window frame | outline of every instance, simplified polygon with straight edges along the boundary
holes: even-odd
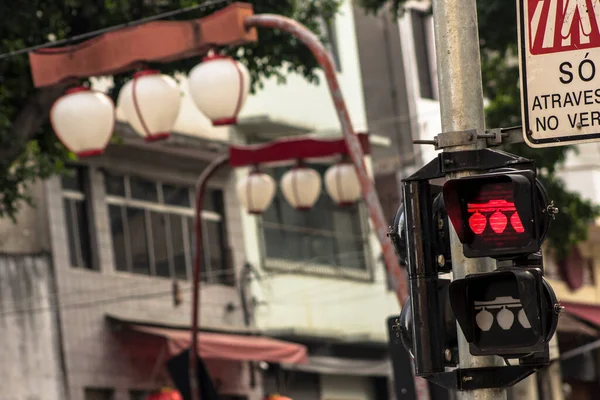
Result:
[[[265,270],[271,272],[276,272],[295,273],[307,276],[329,277],[350,280],[374,282],[374,269],[373,250],[371,247],[371,231],[369,227],[368,214],[363,200],[359,200],[357,204],[357,216],[361,234],[360,237],[363,253],[365,269],[356,269],[344,266],[333,266],[328,264],[311,262],[309,268],[304,268],[305,262],[267,256],[267,246],[265,234],[265,222],[262,215],[257,219],[257,235],[260,252],[260,262]],[[323,184],[321,195],[328,196]],[[286,201],[279,192],[275,196],[282,196],[282,201]],[[289,165],[285,168],[291,168]]]
[[[115,259],[114,266],[114,272],[118,274],[124,274],[172,280],[183,280],[178,276],[175,266],[175,251],[172,238],[172,216],[175,215],[180,218],[183,250],[185,257],[185,281],[191,281],[193,272],[193,261],[194,244],[190,240],[190,232],[195,228],[189,224],[194,224],[195,214],[195,194],[193,185],[179,182],[172,182],[162,178],[156,178],[118,170],[108,169],[101,174],[105,180],[107,174],[123,179],[124,196],[108,194],[104,180],[105,206],[110,220],[109,206],[118,207],[121,211],[121,220],[123,224],[124,237],[129,238],[129,222],[126,214],[128,208],[136,209],[142,211],[144,216],[146,246],[149,265],[149,274],[134,272],[130,243],[125,243],[126,270],[119,270]],[[169,263],[169,277],[163,276],[157,274],[152,223],[152,212],[165,217],[165,228],[167,252]],[[204,266],[201,281],[208,284],[221,284],[230,286],[235,284],[227,281],[227,261],[223,260],[224,270],[216,277],[210,267],[210,259],[211,249],[208,245],[206,235],[204,235]],[[157,196],[157,202],[146,200],[141,200],[132,198],[131,178],[143,179],[151,182],[156,186]],[[163,186],[171,186],[187,189],[190,207],[165,204]],[[210,210],[202,210],[201,214],[203,226],[203,232],[207,232],[207,222],[222,222],[224,248],[230,246],[227,230],[227,221],[226,216]],[[221,191],[223,195],[223,211],[225,211],[225,189],[218,185],[212,185],[207,189]],[[114,237],[110,226],[111,250],[114,254]],[[222,258],[227,256],[221,248]]]
[[[81,181],[77,183],[82,187],[80,191],[78,190],[65,188],[64,181],[64,176],[59,176],[61,207],[62,205],[66,241],[69,267],[82,270],[100,272],[100,266],[96,244],[94,212],[93,211],[90,169],[88,166],[76,164],[70,164],[65,167],[68,170],[76,171],[76,178]],[[70,242],[70,229],[76,228],[74,240],[76,245],[74,257],[77,259],[77,265],[73,265]],[[83,207],[83,211],[86,222],[83,227],[79,225],[79,217],[75,203],[77,202],[81,203]],[[84,245],[88,247],[88,255],[87,264],[83,257],[82,249]],[[74,226],[69,227],[69,222],[66,216],[68,212],[71,216],[71,224]],[[84,232],[86,244],[82,244],[82,232]],[[65,208],[68,203],[69,209]]]
[[[413,44],[415,68],[419,98],[434,101],[438,100],[435,72],[433,65],[435,58],[432,46],[433,41],[432,34],[430,27],[432,23],[432,15],[429,9],[413,6],[407,8]],[[422,42],[417,43],[417,32]]]

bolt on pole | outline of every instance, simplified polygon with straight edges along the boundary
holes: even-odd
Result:
[[[485,121],[483,101],[481,64],[479,45],[476,0],[433,0],[433,9],[441,117],[442,132],[452,132],[474,130],[479,134],[485,133]],[[451,233],[450,237],[452,257],[453,273],[455,279],[462,278],[468,274],[489,272],[495,269],[495,261],[489,258],[464,258],[462,246],[454,229],[450,223]],[[476,368],[503,365],[500,358],[493,356],[477,357],[471,356],[468,343],[457,325],[459,346],[459,368]],[[506,400],[506,389],[481,389],[480,390],[460,392],[463,400]],[[485,139],[480,139],[473,144],[447,148],[443,151],[475,150],[486,147]],[[456,178],[477,173],[473,171],[450,175],[446,178]]]

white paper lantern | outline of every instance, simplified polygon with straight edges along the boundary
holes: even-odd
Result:
[[[313,207],[318,199],[321,192],[321,178],[318,172],[310,168],[302,166],[297,166],[284,174],[281,180],[281,188],[284,196],[291,206],[299,210],[307,210]]]
[[[66,148],[81,158],[102,154],[109,142],[114,130],[115,120],[115,109],[113,101],[106,94],[94,91],[84,87],[77,87],[68,90],[65,94],[54,103],[50,111],[50,121],[56,135]]]
[[[237,123],[237,117],[248,96],[250,88],[250,74],[245,66],[229,57],[218,55],[212,55],[204,58],[203,62],[195,66],[188,75],[188,82],[190,94],[198,109],[212,121],[213,126],[233,125]]]
[[[276,186],[272,177],[265,173],[256,170],[240,180],[237,184],[237,191],[238,197],[243,207],[251,214],[261,214],[268,208],[272,201],[275,193]]]
[[[355,203],[361,196],[361,189],[360,184],[354,165],[346,162],[342,162],[330,167],[325,174],[325,187],[330,197],[340,206],[347,206]]]
[[[181,92],[175,80],[169,76],[161,75],[159,71],[151,70],[143,70],[135,74],[133,78],[123,86],[119,95],[118,104],[131,127],[147,141],[154,141],[168,138],[178,116],[181,102]]]

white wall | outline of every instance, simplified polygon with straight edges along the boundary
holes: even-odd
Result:
[[[2,336],[0,343],[0,374],[3,378],[1,398],[5,400],[65,400],[65,382],[56,304],[56,291],[52,275],[53,268],[47,256],[3,255],[0,259],[0,329]]]
[[[569,152],[564,166],[557,174],[562,178],[565,184],[566,189],[580,193],[586,199],[599,203],[600,195],[600,143],[588,143],[577,146],[577,152],[573,151]]]

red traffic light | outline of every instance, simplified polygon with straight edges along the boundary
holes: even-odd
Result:
[[[448,215],[463,245],[465,257],[481,257],[512,258],[538,251],[545,236],[549,220],[546,210],[548,203],[545,192],[537,180],[533,171],[510,170],[506,172],[498,172],[450,180],[444,185],[443,193]]]

